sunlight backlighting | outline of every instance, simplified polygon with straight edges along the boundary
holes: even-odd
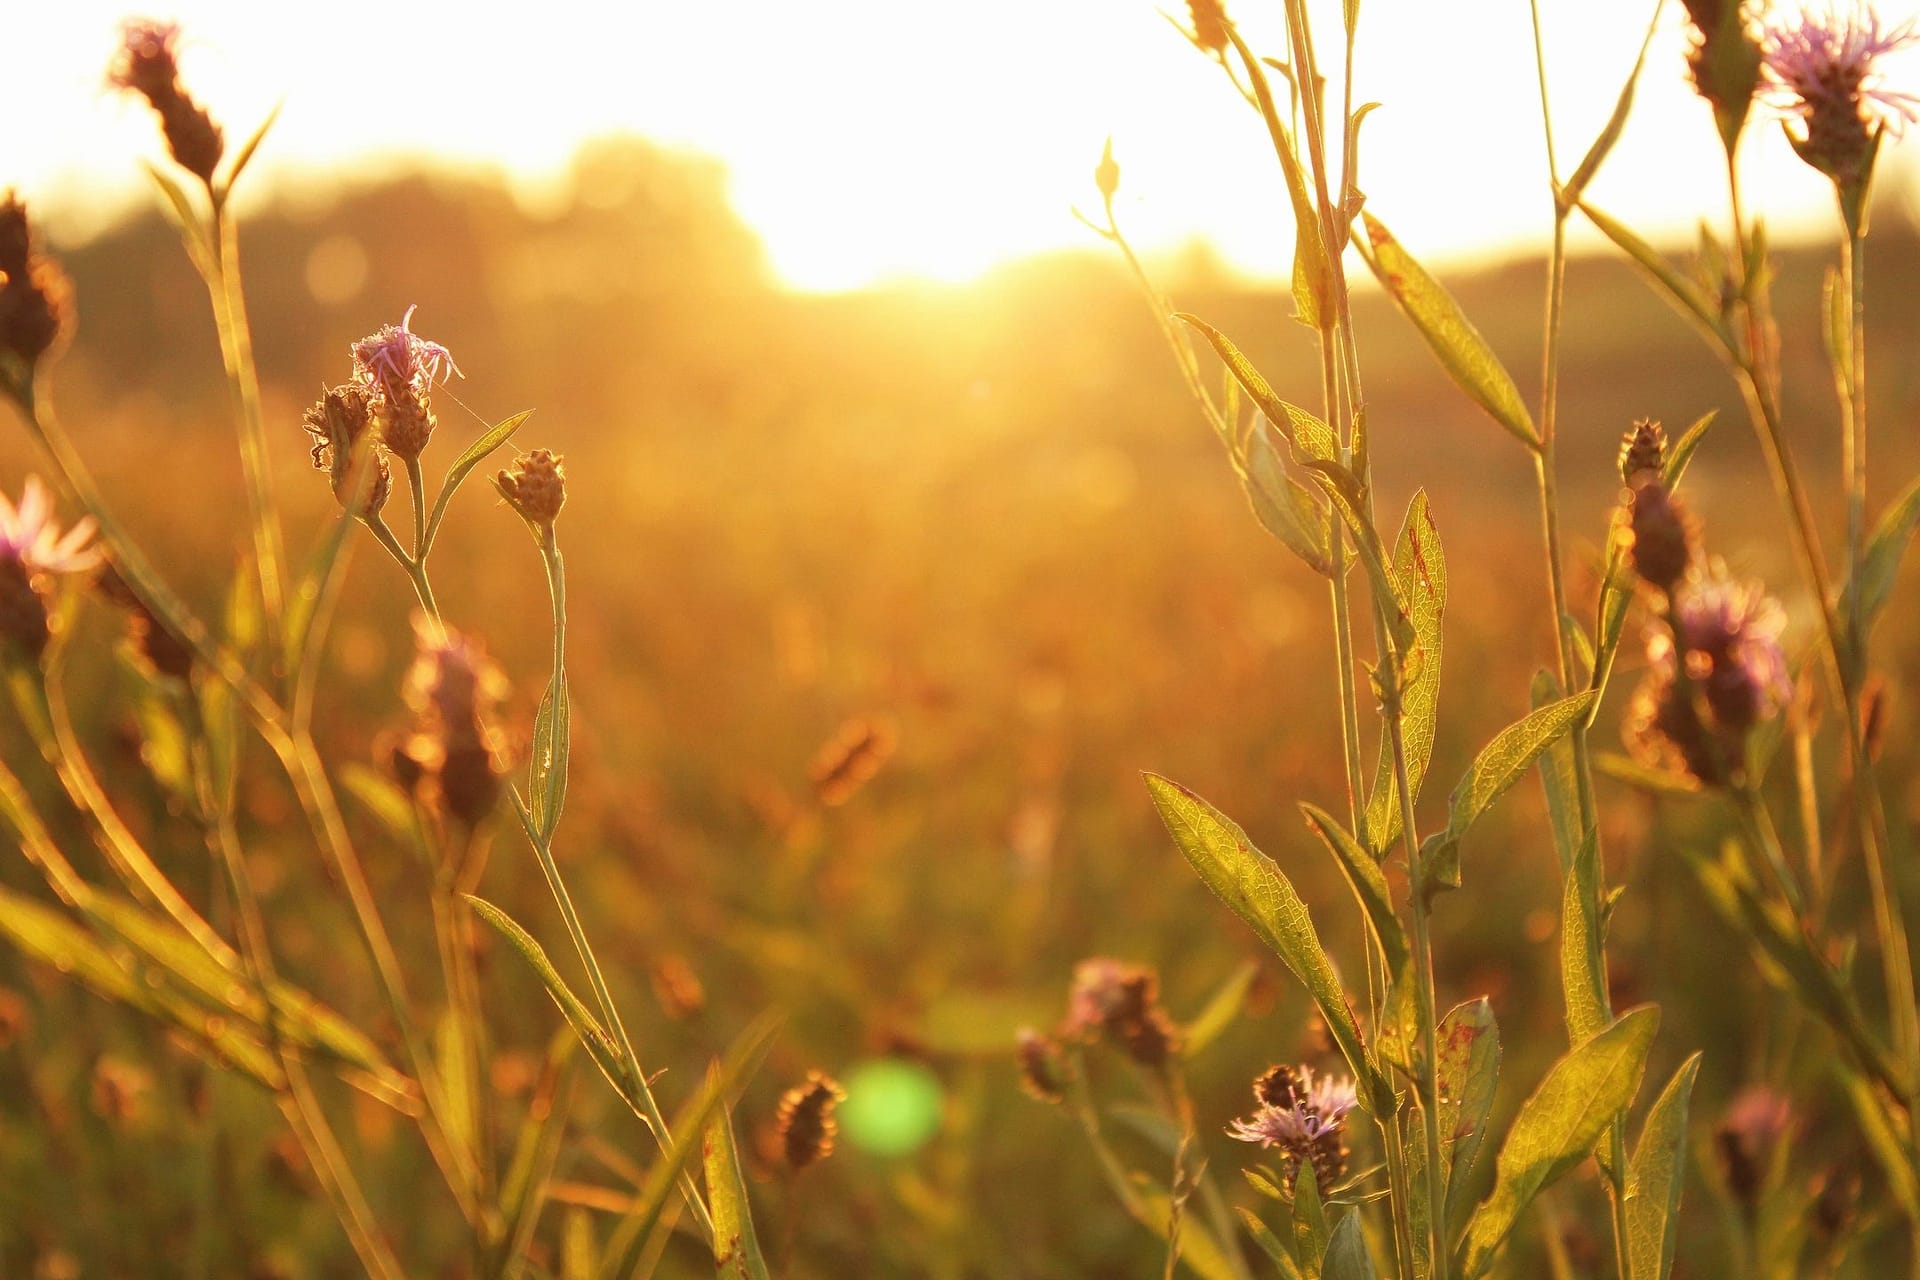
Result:
[[[550,197],[568,156],[586,138],[622,129],[715,154],[729,166],[735,200],[789,286],[834,291],[900,278],[963,281],[1016,256],[1094,243],[1069,210],[1097,204],[1089,173],[1109,133],[1124,171],[1119,211],[1130,233],[1148,251],[1208,239],[1243,273],[1282,276],[1290,257],[1287,209],[1272,165],[1259,161],[1260,125],[1214,67],[1184,43],[1148,0],[905,6],[883,0],[831,0],[803,7],[753,0],[716,13],[698,5],[602,6],[559,0],[511,29],[475,22],[451,5],[386,6],[375,25],[340,10],[184,0],[163,11],[186,27],[189,79],[237,135],[283,98],[287,109],[261,164],[283,178],[322,165],[362,172],[429,160],[500,168],[531,202]],[[1442,263],[1539,246],[1550,225],[1527,9],[1372,0],[1361,7],[1362,75],[1354,100],[1384,103],[1366,122],[1361,182],[1375,211],[1415,250]],[[9,128],[0,182],[23,187],[81,235],[143,195],[137,160],[156,146],[144,113],[104,91],[99,78],[124,9],[119,0],[75,0],[13,14],[11,48],[32,50],[0,84],[0,113],[38,128]],[[1662,235],[1691,235],[1696,210],[1718,206],[1721,174],[1708,117],[1684,81],[1682,15],[1670,5],[1652,48],[1632,124],[1592,192],[1595,201]],[[1653,5],[1544,5],[1562,168],[1576,162],[1611,110]],[[1767,125],[1749,138],[1756,203],[1786,235],[1826,229],[1828,194]],[[1279,49],[1278,4],[1232,5],[1255,47]],[[1338,31],[1340,6],[1316,3],[1325,31]],[[1894,21],[1920,10],[1908,0],[1879,6]],[[1891,64],[1895,75],[1920,75],[1911,51]]]

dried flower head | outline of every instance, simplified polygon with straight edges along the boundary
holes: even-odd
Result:
[[[64,336],[70,311],[71,288],[58,266],[35,250],[33,233],[25,208],[11,191],[0,199],[0,373],[14,395],[24,396],[36,365]]]
[[[1302,1160],[1310,1164],[1322,1191],[1334,1185],[1346,1173],[1348,1155],[1343,1119],[1358,1103],[1353,1080],[1329,1075],[1316,1078],[1311,1068],[1282,1065],[1273,1067],[1255,1079],[1253,1088],[1258,1108],[1251,1117],[1234,1121],[1226,1131],[1232,1138],[1281,1150],[1290,1178]]]
[[[304,411],[302,426],[312,439],[310,452],[314,468],[328,473],[333,494],[344,508],[353,500],[353,458],[373,421],[372,409],[366,388],[357,383],[345,383],[324,392],[322,398]],[[361,509],[356,513],[367,519],[382,509],[391,491],[391,467],[385,451],[376,440],[370,447],[369,461],[374,469]]]
[[[17,506],[0,493],[0,642],[36,659],[44,650],[51,633],[45,596],[55,577],[88,573],[100,563],[100,549],[90,545],[95,524],[88,516],[63,533],[54,519],[51,499],[37,476],[29,476]]]
[[[490,814],[499,796],[499,779],[505,772],[496,717],[498,704],[507,692],[506,680],[478,642],[420,614],[415,620],[416,657],[403,686],[403,697],[416,718],[416,732],[407,742],[407,754],[431,785],[423,789],[439,808],[472,829]]]
[[[883,716],[855,716],[842,723],[831,738],[816,753],[809,772],[816,793],[822,804],[832,807],[844,804],[875,776],[893,753],[897,745],[897,732],[891,720]]]
[[[504,499],[526,522],[543,529],[551,527],[565,502],[565,471],[563,458],[545,449],[538,449],[516,458],[511,466],[496,473],[495,484]]]
[[[122,42],[109,69],[108,82],[112,87],[144,96],[159,118],[174,161],[211,186],[213,175],[224,150],[224,134],[206,110],[196,104],[180,83],[176,52],[179,35],[178,24],[131,18],[121,25]]]
[[[1663,425],[1659,420],[1639,419],[1622,438],[1619,463],[1622,481],[1631,487],[1642,473],[1650,471],[1656,474],[1663,473],[1666,458],[1667,438]]]
[[[1193,30],[1193,38],[1196,45],[1210,53],[1222,53],[1227,46],[1227,18],[1221,0],[1188,0],[1188,8]]]
[[[788,1090],[781,1098],[776,1113],[776,1130],[781,1142],[784,1159],[791,1169],[798,1170],[832,1155],[838,1130],[835,1108],[845,1097],[844,1090],[833,1078],[819,1071],[811,1071],[803,1082]]]
[[[1727,1188],[1741,1206],[1749,1212],[1756,1208],[1779,1144],[1792,1125],[1794,1114],[1789,1098],[1765,1085],[1754,1085],[1740,1091],[1714,1129],[1714,1144]]]
[[[1853,0],[1845,5],[1831,1],[1823,10],[1803,9],[1798,18],[1770,25],[1763,37],[1764,66],[1770,102],[1787,119],[1790,140],[1803,159],[1831,179],[1845,196],[1863,194],[1882,132],[1898,135],[1907,124],[1920,119],[1920,98],[1884,87],[1877,64],[1884,56],[1920,38],[1911,20],[1888,29],[1865,0]]]
[[[1022,1088],[1031,1096],[1041,1101],[1056,1104],[1062,1101],[1065,1095],[1064,1071],[1060,1060],[1058,1047],[1051,1039],[1031,1028],[1021,1028],[1017,1036],[1017,1057]]]
[[[404,460],[413,460],[423,452],[437,423],[428,398],[434,382],[445,382],[460,371],[446,346],[419,338],[409,327],[416,306],[409,307],[400,326],[386,326],[351,345],[355,381],[364,388],[387,448]]]
[[[1059,1032],[1063,1038],[1081,1040],[1108,1038],[1144,1066],[1161,1066],[1178,1046],[1178,1031],[1159,1004],[1157,975],[1151,968],[1102,957],[1087,959],[1076,966],[1069,995],[1069,1013]]]
[[[1723,144],[1731,155],[1751,108],[1753,98],[1760,87],[1762,52],[1747,15],[1745,0],[1683,0],[1695,34],[1687,61],[1696,90],[1712,107]]]
[[[1649,671],[1629,710],[1627,736],[1636,756],[1652,766],[1687,773],[1706,785],[1727,785],[1744,772],[1747,735],[1759,724],[1774,717],[1792,694],[1789,670],[1780,642],[1786,615],[1758,582],[1732,580],[1717,560],[1701,571],[1698,567],[1671,597],[1668,629],[1651,629],[1648,640]],[[1676,664],[1676,636],[1681,650]]]
[[[1628,492],[1623,537],[1627,557],[1640,578],[1663,593],[1671,594],[1693,564],[1697,539],[1696,523],[1677,495],[1671,492],[1657,470],[1644,469],[1637,471]]]

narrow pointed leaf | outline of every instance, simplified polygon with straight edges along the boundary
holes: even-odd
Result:
[[[1571,741],[1564,738],[1549,747],[1540,760],[1540,772],[1557,857],[1563,876],[1570,871],[1580,843],[1578,807],[1578,787]],[[1537,708],[1558,700],[1565,694],[1553,672],[1542,669],[1536,673],[1530,689],[1531,706]]]
[[[1451,1235],[1467,1205],[1467,1186],[1484,1146],[1497,1087],[1502,1052],[1497,1023],[1487,997],[1457,1004],[1442,1020],[1437,1031],[1439,1105],[1437,1115],[1440,1122],[1443,1158],[1448,1159],[1447,1212]]]
[[[224,180],[219,184],[217,198],[223,205],[234,185],[253,159],[260,146],[280,115],[285,102],[278,102],[270,111],[239,148]]]
[[[1360,1086],[1363,1099],[1375,1115],[1391,1114],[1393,1099],[1374,1069],[1333,966],[1320,943],[1305,904],[1274,862],[1256,849],[1238,826],[1190,791],[1158,775],[1147,774],[1146,781],[1156,807],[1179,848],[1203,881],[1276,953],[1309,992]]]
[[[1632,259],[1657,287],[1657,291],[1715,341],[1724,345],[1730,341],[1724,322],[1700,285],[1683,274],[1658,251],[1619,221],[1581,200],[1579,206],[1596,228]]]
[[[1523,1211],[1539,1192],[1584,1159],[1616,1115],[1629,1105],[1637,1091],[1658,1021],[1658,1009],[1645,1006],[1625,1013],[1614,1025],[1572,1050],[1555,1065],[1520,1110],[1497,1158],[1495,1187],[1469,1221],[1457,1274],[1471,1280],[1488,1272]]]
[[[1448,828],[1426,842],[1422,857],[1430,879],[1440,886],[1459,887],[1458,843],[1495,800],[1524,775],[1538,757],[1589,712],[1597,696],[1589,690],[1539,708],[1501,732],[1481,751],[1451,795]]]
[[[768,1272],[754,1228],[746,1186],[733,1135],[729,1108],[723,1104],[715,1109],[707,1127],[704,1149],[705,1176],[712,1217],[714,1255],[718,1280],[768,1280]]]
[[[1252,1211],[1242,1206],[1237,1208],[1237,1212],[1250,1236],[1274,1265],[1278,1276],[1283,1280],[1306,1280],[1306,1274],[1277,1235]]]
[[[1596,973],[1591,959],[1597,953],[1602,926],[1598,917],[1597,890],[1598,860],[1597,831],[1589,829],[1578,849],[1573,865],[1564,879],[1561,948],[1561,968],[1566,1021],[1570,1043],[1580,1044],[1599,1032],[1608,1022],[1603,975]]]
[[[1916,480],[1884,510],[1864,550],[1861,578],[1859,610],[1862,628],[1870,632],[1872,624],[1891,596],[1901,562],[1911,542],[1916,527],[1920,527],[1920,480]],[[1850,612],[1852,590],[1842,592]]]
[[[1690,1096],[1702,1057],[1697,1051],[1680,1066],[1648,1113],[1630,1162],[1625,1191],[1625,1207],[1631,1280],[1667,1280],[1673,1263],[1678,1216],[1686,1163],[1687,1122]]]
[[[1638,78],[1644,65],[1646,54],[1657,29],[1662,5],[1656,0],[1654,13],[1633,67],[1619,95],[1613,112],[1601,132],[1559,194],[1558,201],[1563,214],[1577,203],[1581,194],[1619,138],[1630,114]]]
[[[1329,556],[1329,525],[1326,512],[1302,484],[1287,475],[1280,455],[1264,428],[1251,433],[1241,474],[1244,487],[1259,523],[1311,568],[1324,577],[1332,574]]]
[[[1389,887],[1379,863],[1330,815],[1310,803],[1302,802],[1299,806],[1308,826],[1334,856],[1381,943],[1389,973],[1399,973],[1408,958],[1409,949],[1403,928],[1394,910]]]
[[[1287,404],[1276,393],[1266,379],[1230,338],[1207,322],[1189,313],[1179,312],[1172,317],[1197,330],[1208,342],[1224,365],[1259,410],[1277,427],[1285,431],[1290,420]]]
[[[1300,320],[1311,328],[1324,329],[1331,326],[1332,270],[1327,246],[1322,237],[1318,211],[1291,134],[1280,117],[1260,61],[1256,59],[1230,22],[1225,30],[1245,66],[1285,181],[1295,221],[1295,252],[1291,284]]]
[[[1513,379],[1451,295],[1412,258],[1386,228],[1370,214],[1362,214],[1372,251],[1363,255],[1377,277],[1419,331],[1452,380],[1499,423],[1531,449],[1539,450],[1540,439]]]
[[[1322,1280],[1377,1280],[1377,1273],[1361,1228],[1361,1216],[1358,1209],[1351,1209],[1343,1216],[1330,1235],[1321,1271]]]
[[[1254,962],[1248,961],[1237,968],[1222,985],[1198,1015],[1184,1026],[1180,1038],[1180,1052],[1183,1057],[1191,1059],[1203,1051],[1239,1017],[1259,970]]]
[[[1447,566],[1426,493],[1420,489],[1411,501],[1393,554],[1395,576],[1405,594],[1413,627],[1413,647],[1407,658],[1411,674],[1403,681],[1400,693],[1410,790],[1417,801],[1435,741],[1442,652],[1442,626],[1447,594]],[[1390,740],[1383,733],[1373,788],[1366,807],[1367,843],[1377,857],[1384,857],[1401,830],[1402,821]]]
[[[453,495],[472,470],[496,450],[507,443],[531,415],[534,410],[526,410],[512,415],[497,423],[468,446],[449,467],[435,501],[426,528],[425,545],[430,549]]]

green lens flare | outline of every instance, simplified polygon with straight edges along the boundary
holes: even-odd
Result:
[[[933,1137],[941,1125],[944,1109],[944,1091],[938,1077],[924,1065],[895,1058],[869,1060],[855,1067],[843,1078],[847,1097],[838,1110],[842,1136],[849,1145],[879,1156],[896,1157],[912,1154]]]

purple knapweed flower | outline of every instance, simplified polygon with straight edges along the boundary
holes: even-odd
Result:
[[[1886,55],[1920,39],[1912,21],[1887,28],[1865,0],[1829,4],[1823,9],[1803,9],[1798,17],[1768,26],[1762,44],[1769,103],[1786,119],[1790,140],[1803,159],[1833,180],[1845,194],[1863,191],[1882,132],[1898,136],[1907,124],[1920,120],[1920,97],[1885,87],[1878,64]]]
[[[0,557],[20,563],[29,573],[66,574],[85,572],[101,562],[101,550],[88,545],[96,528],[92,517],[84,517],[63,534],[53,518],[52,504],[45,488],[37,476],[29,476],[17,506],[0,493]]]
[[[1290,1176],[1302,1160],[1312,1165],[1318,1186],[1324,1191],[1345,1174],[1348,1154],[1344,1136],[1344,1118],[1357,1104],[1356,1086],[1351,1078],[1324,1075],[1316,1078],[1311,1068],[1281,1065],[1270,1069],[1255,1080],[1253,1088],[1259,1107],[1250,1118],[1236,1119],[1225,1131],[1232,1138],[1282,1152]]]
[[[121,44],[109,68],[107,80],[110,87],[143,95],[156,114],[174,160],[212,187],[214,174],[224,151],[224,132],[205,109],[193,99],[180,80],[176,49],[180,28],[174,23],[131,18],[121,24]]]
[[[351,344],[356,380],[393,398],[427,390],[436,382],[444,383],[456,374],[464,377],[447,348],[441,344],[425,340],[410,331],[410,320],[418,304],[409,307],[400,326],[385,325],[375,333]]]

